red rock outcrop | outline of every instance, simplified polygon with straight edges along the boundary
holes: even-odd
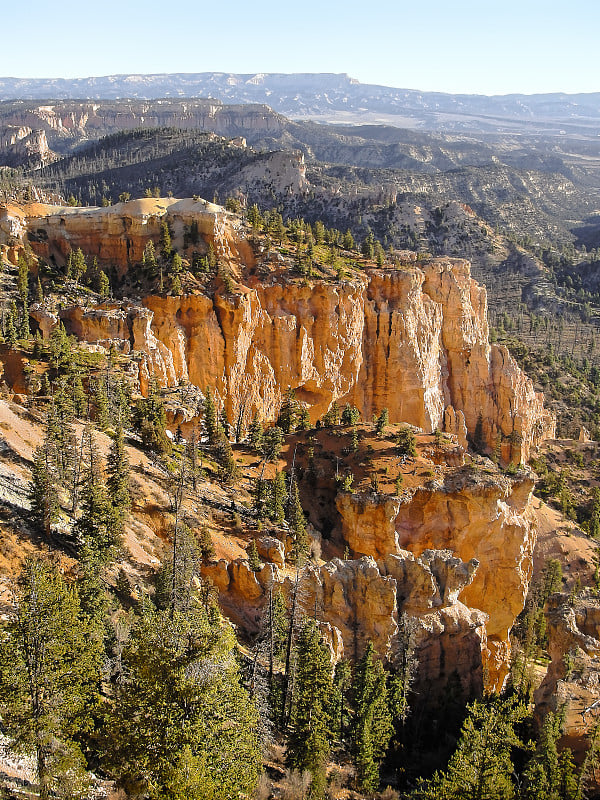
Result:
[[[512,480],[495,470],[489,461],[481,466],[457,469],[442,480],[432,481],[400,499],[387,496],[340,494],[336,501],[341,517],[341,535],[353,553],[379,557],[385,552],[394,553],[403,548],[418,556],[428,549],[450,550],[464,560],[476,559],[480,566],[474,579],[465,589],[461,598],[470,607],[479,609],[487,615],[487,649],[485,660],[491,686],[501,688],[510,666],[510,631],[525,602],[531,576],[535,534],[530,501],[534,485],[531,475],[525,471]]]
[[[175,247],[183,248],[184,232],[194,221],[205,240],[213,243],[218,254],[235,266],[240,282],[233,293],[196,294],[179,297],[151,296],[143,304],[152,311],[151,332],[171,353],[172,371],[151,358],[148,369],[156,362],[158,378],[168,386],[183,378],[200,387],[213,386],[232,421],[242,412],[248,421],[255,409],[266,420],[276,417],[284,390],[291,386],[316,420],[334,401],[355,403],[366,419],[387,406],[391,421],[405,421],[429,431],[444,427],[464,441],[466,431],[473,438],[476,431],[490,451],[500,443],[505,461],[527,460],[532,445],[554,433],[554,419],[543,407],[543,400],[504,347],[489,345],[486,292],[471,279],[469,262],[443,257],[402,269],[372,269],[343,282],[316,280],[300,282],[281,272],[262,281],[245,275],[240,253],[247,251],[236,230],[233,216],[205,201],[145,198],[105,208],[80,209],[45,206],[6,207],[0,214],[0,232],[7,238],[26,235],[39,256],[64,258],[69,250],[80,246],[85,253],[124,271],[140,260],[148,239],[158,240],[162,219],[168,218]],[[98,339],[112,338],[98,331]]]

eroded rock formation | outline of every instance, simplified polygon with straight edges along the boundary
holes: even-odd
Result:
[[[157,339],[171,354],[149,360],[147,367],[166,386],[186,379],[200,387],[213,386],[232,421],[243,415],[248,422],[255,409],[265,421],[276,417],[283,392],[289,385],[309,408],[314,421],[335,401],[355,403],[366,420],[386,406],[392,422],[405,421],[429,431],[439,428],[457,434],[464,445],[466,434],[491,451],[499,445],[505,461],[527,460],[531,446],[554,433],[554,419],[543,407],[543,400],[503,346],[489,345],[486,292],[471,279],[468,261],[442,258],[400,269],[371,269],[339,282],[321,280],[299,281],[283,270],[260,280],[245,267],[251,257],[233,216],[205,201],[145,198],[105,208],[77,209],[40,206],[6,208],[0,216],[0,232],[7,238],[28,235],[32,248],[45,259],[64,259],[69,250],[77,247],[124,272],[140,262],[148,240],[158,241],[162,219],[168,219],[175,248],[184,249],[184,235],[194,223],[205,245],[212,243],[220,258],[232,265],[239,280],[233,292],[215,291],[175,297],[147,296],[142,304],[152,312],[147,346],[155,349]],[[100,331],[88,316],[91,326],[88,333],[79,324],[77,333],[88,341],[111,339],[111,330]],[[66,311],[65,320],[78,314]]]
[[[380,558],[381,554],[399,552],[402,547],[418,555],[429,549],[446,549],[460,555],[461,559],[476,559],[480,565],[475,577],[465,589],[461,599],[469,606],[480,609],[488,615],[486,664],[491,685],[502,687],[510,664],[509,634],[516,618],[523,608],[531,577],[535,532],[530,502],[534,483],[530,473],[523,472],[513,479],[504,476],[484,461],[482,466],[458,469],[407,494],[401,499],[387,496],[340,494],[337,499],[337,507],[341,517],[341,535],[353,553]]]
[[[574,751],[579,761],[588,746],[587,737],[597,725],[600,712],[600,670],[598,666],[600,655],[600,604],[597,598],[583,596],[572,602],[566,594],[557,593],[550,597],[546,614],[548,642],[548,651],[551,661],[544,679],[535,694],[536,717],[540,723],[548,711],[564,712],[563,738]]]
[[[344,561],[335,558],[319,567],[309,566],[301,573],[297,593],[299,606],[305,614],[316,618],[323,626],[335,657],[360,658],[368,642],[372,642],[379,655],[393,662],[399,657],[400,650],[407,647],[413,652],[418,666],[415,678],[415,690],[427,690],[428,700],[440,694],[453,674],[458,676],[465,698],[477,695],[483,687],[482,656],[486,643],[486,614],[463,604],[457,599],[476,574],[478,563],[474,560],[465,563],[448,551],[424,551],[419,558],[407,551],[401,550],[377,562],[369,557]],[[222,603],[236,622],[251,631],[256,631],[271,588],[279,583],[291,599],[296,579],[283,576],[273,564],[265,564],[260,573],[253,573],[247,561],[239,559],[230,563],[223,560],[205,565],[202,572],[220,590]]]

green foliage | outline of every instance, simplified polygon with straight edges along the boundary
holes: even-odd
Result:
[[[557,747],[557,743],[561,733],[561,721],[560,716],[549,712],[544,720],[535,753],[528,763],[523,773],[522,784],[521,800],[537,800],[542,797],[546,800],[580,800],[581,794],[575,772],[575,767],[570,750],[566,749],[559,755]]]
[[[231,445],[223,429],[219,427],[217,433],[218,438],[214,445],[213,450],[215,459],[219,467],[219,478],[226,483],[232,483],[238,478],[239,472],[233,453]]]
[[[381,662],[377,657],[370,641],[363,657],[356,666],[352,689],[355,705],[355,713],[352,725],[352,734],[354,761],[356,768],[357,784],[362,791],[373,792],[379,787],[379,765],[385,756],[393,731],[391,714],[389,708],[386,676]]]
[[[99,565],[107,564],[114,555],[116,547],[119,542],[122,529],[122,516],[109,499],[105,483],[102,475],[99,457],[90,431],[87,447],[88,451],[88,462],[82,483],[82,490],[81,515],[76,524],[76,531],[83,547]]]
[[[119,513],[123,513],[130,508],[131,502],[129,483],[129,462],[126,450],[122,425],[118,423],[107,458],[107,489],[111,503]]]
[[[329,649],[322,639],[316,624],[313,620],[307,620],[300,631],[297,648],[297,668],[292,716],[292,729],[288,741],[287,759],[290,766],[301,772],[307,769],[312,775],[312,788],[311,795],[316,798],[322,797],[325,786],[325,768],[331,745],[331,712],[333,696],[333,673]]]
[[[172,242],[170,229],[166,219],[163,219],[161,223],[160,238],[159,244],[162,258],[166,262],[170,261],[172,254]]]
[[[428,781],[422,781],[411,796],[417,800],[512,800],[516,795],[512,777],[514,769],[511,759],[512,748],[520,745],[514,728],[525,716],[525,709],[512,699],[504,700],[494,698],[488,701],[476,701],[469,706],[469,713],[462,727],[460,739],[445,772],[438,773]]]
[[[186,613],[190,610],[194,589],[194,581],[200,576],[200,561],[203,555],[202,545],[185,524],[178,523],[176,534],[174,530],[173,549],[167,552],[161,561],[161,565],[157,573],[155,602],[159,610],[171,609]],[[206,549],[206,540],[204,544]]]
[[[216,443],[218,427],[216,407],[211,393],[210,388],[206,388],[203,410],[203,424],[204,432],[207,438],[209,446],[212,446]]]
[[[166,414],[158,392],[158,386],[154,378],[149,385],[147,397],[140,400],[136,403],[133,415],[133,423],[141,436],[144,446],[162,454],[170,453],[172,449],[171,443],[166,434]]]
[[[277,421],[277,426],[286,434],[293,432],[298,422],[300,411],[299,403],[296,399],[294,390],[289,386],[284,394],[284,396]]]
[[[22,575],[18,600],[14,616],[2,629],[2,645],[0,649],[0,709],[4,730],[10,737],[12,746],[18,751],[35,754],[39,785],[39,798],[46,800],[52,796],[88,798],[87,767],[82,746],[92,726],[92,714],[100,684],[102,660],[101,636],[93,624],[82,614],[76,589],[67,585],[56,569],[40,559],[36,558],[26,561]]]
[[[248,430],[248,441],[251,448],[257,453],[260,449],[262,444],[263,428],[257,413],[255,412],[250,426]]]
[[[48,537],[50,536],[52,525],[57,522],[59,517],[58,478],[55,462],[56,458],[54,449],[55,445],[51,438],[46,434],[43,444],[37,449],[34,455],[34,463],[32,473],[32,479],[29,490],[29,498],[31,505],[32,519],[37,529]]]
[[[108,762],[113,773],[125,790],[153,800],[236,800],[242,795],[251,796],[260,771],[260,755],[257,738],[257,711],[240,682],[234,651],[235,642],[230,628],[222,627],[218,620],[212,621],[200,605],[188,613],[146,610],[134,628],[122,654],[125,679],[118,685],[109,723]]]
[[[414,432],[410,426],[403,426],[397,436],[396,444],[400,455],[404,455],[415,458],[417,454],[416,445],[416,438]]]
[[[283,443],[283,431],[277,426],[271,426],[264,431],[261,444],[261,450],[264,460],[271,462],[275,462],[278,460]]]
[[[259,572],[262,567],[255,539],[253,537],[247,550],[247,552],[249,565],[251,570],[255,572]]]
[[[385,429],[389,423],[389,412],[387,408],[383,408],[379,416],[377,417],[375,425],[376,432],[378,437],[382,437],[384,435]]]
[[[341,421],[342,425],[347,426],[354,426],[359,422],[360,418],[360,413],[358,409],[354,406],[346,404],[342,412],[341,417]]]

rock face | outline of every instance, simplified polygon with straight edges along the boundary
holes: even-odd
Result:
[[[600,671],[597,664],[600,654],[600,604],[596,598],[584,597],[577,599],[573,605],[566,594],[557,593],[549,599],[546,616],[549,645],[548,650],[551,661],[544,679],[534,695],[536,717],[540,723],[547,712],[565,710],[565,721],[563,727],[564,743],[573,749],[579,762],[588,746],[586,738],[597,724],[600,704]]]
[[[150,323],[153,335],[171,354],[172,370],[155,359],[157,378],[167,386],[183,378],[200,387],[212,386],[232,421],[241,414],[248,421],[255,410],[267,421],[278,414],[282,393],[289,385],[309,408],[313,420],[322,415],[334,401],[355,403],[366,420],[386,406],[392,422],[405,421],[429,431],[444,427],[464,441],[467,434],[492,451],[499,443],[506,461],[527,460],[532,445],[554,433],[554,419],[543,407],[543,400],[504,347],[489,345],[486,292],[471,279],[468,261],[444,258],[403,269],[371,270],[341,282],[318,280],[299,282],[282,272],[261,281],[244,273],[242,254],[248,251],[235,228],[234,217],[206,201],[146,198],[105,208],[77,209],[47,206],[7,207],[0,215],[0,231],[6,237],[27,234],[33,249],[44,258],[64,259],[69,250],[78,247],[101,262],[112,263],[123,272],[140,262],[146,242],[159,239],[161,220],[168,219],[176,248],[183,248],[185,231],[194,223],[206,243],[211,242],[221,258],[236,266],[241,280],[233,293],[197,294],[179,297],[155,296],[145,298],[144,305],[153,313]],[[98,339],[112,338],[98,330]]]
[[[509,634],[516,618],[523,608],[531,576],[535,534],[530,501],[534,483],[530,473],[520,473],[514,481],[500,474],[487,462],[490,469],[465,467],[446,476],[443,481],[432,481],[401,501],[397,498],[344,494],[338,496],[337,507],[341,517],[341,534],[351,551],[379,558],[383,552],[394,553],[403,548],[418,556],[428,549],[450,550],[464,559],[476,559],[480,566],[475,577],[464,590],[461,600],[471,607],[480,609],[488,616],[485,661],[491,686],[501,688],[510,666]]]
[[[241,261],[232,227],[232,217],[221,207],[202,200],[166,198],[145,198],[107,207],[82,208],[54,206],[37,203],[23,206],[8,205],[0,213],[0,230],[14,236],[25,232],[34,253],[46,260],[63,265],[70,250],[80,248],[88,257],[96,257],[100,265],[116,266],[122,276],[132,265],[141,263],[146,245],[151,240],[158,246],[162,222],[166,220],[171,231],[173,246],[183,252],[185,232],[194,224],[205,245],[212,243],[217,254],[223,258]]]
[[[25,164],[31,166],[41,166],[52,159],[53,155],[48,145],[45,132],[41,130],[35,130],[27,126],[6,126],[0,128],[0,163],[5,166],[16,166]]]
[[[378,562],[369,557],[345,561],[334,559],[320,567],[310,566],[303,571],[298,586],[298,602],[307,616],[315,616],[320,623],[336,657],[360,658],[370,640],[380,656],[394,662],[403,648],[408,647],[418,662],[414,688],[427,695],[429,701],[440,694],[453,674],[458,675],[464,696],[471,697],[480,693],[483,687],[482,656],[486,642],[485,625],[487,617],[483,612],[469,608],[459,601],[458,597],[477,572],[476,560],[465,563],[447,551],[425,551],[419,558],[406,551],[399,551]],[[203,576],[211,579],[221,592],[221,603],[232,618],[247,630],[256,631],[270,588],[279,583],[289,597],[294,590],[294,580],[288,577],[284,580],[275,566],[266,563],[260,573],[252,573],[246,560],[239,559],[230,563],[219,561],[203,566]]]

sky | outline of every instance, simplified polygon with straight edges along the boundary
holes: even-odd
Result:
[[[360,82],[431,91],[486,94],[600,91],[600,3],[596,0],[519,0],[409,0],[382,1],[298,0],[291,2],[179,0],[170,3],[134,0],[64,0],[60,3],[32,0],[12,4],[5,15],[0,53],[0,77],[83,77],[130,73],[195,72],[345,72]]]

